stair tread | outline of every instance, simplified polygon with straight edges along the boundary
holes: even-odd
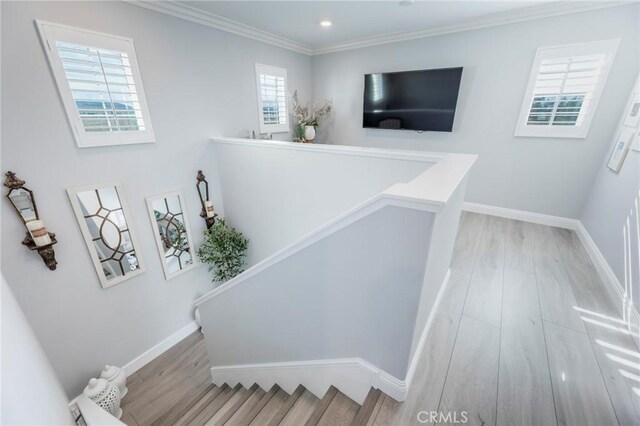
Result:
[[[279,389],[267,403],[249,425],[263,426],[267,424],[275,417],[282,406],[285,402],[288,397],[288,395],[283,389]]]
[[[373,413],[382,394],[380,390],[371,388],[361,407],[360,407],[354,420],[351,426],[366,426]]]
[[[329,405],[318,423],[319,426],[350,425],[355,418],[360,407],[356,402],[352,400],[344,394],[338,391]]]
[[[243,424],[243,420],[260,401],[266,394],[264,390],[258,386],[256,390],[249,397],[244,403],[229,419],[225,424],[227,426],[239,426],[248,424],[248,422],[244,423]]]
[[[236,391],[232,397],[206,422],[206,426],[222,425],[226,423],[234,413],[238,410],[257,388],[259,386],[255,385],[249,389],[242,387]]]
[[[255,405],[238,423],[240,425],[249,425],[255,418],[265,406],[275,395],[280,389],[279,385],[274,385]]]
[[[367,425],[369,426],[386,425],[397,423],[397,419],[395,417],[398,412],[398,407],[401,403],[397,401],[385,394],[382,394],[376,405],[379,408],[375,409]]]
[[[236,391],[242,387],[240,384],[233,389],[227,386],[221,393],[206,406],[204,408],[189,424],[192,425],[202,426],[212,417],[213,417],[218,410],[234,395]]]
[[[176,421],[175,426],[185,426],[191,423],[194,418],[219,395],[222,391],[228,387],[226,384],[221,387],[214,387],[211,391],[206,394],[183,415],[180,419]]]
[[[288,397],[275,416],[269,421],[269,426],[278,426],[282,421],[288,413],[305,390],[304,386],[299,385],[292,394]]]
[[[327,391],[323,397],[320,402],[305,423],[305,426],[313,426],[317,425],[334,398],[338,392],[337,388],[331,386]]]
[[[320,399],[307,390],[305,389],[301,396],[297,400],[282,420],[280,425],[287,426],[297,426],[304,425],[305,423],[310,417],[316,408],[320,403]]]
[[[170,424],[174,424],[186,414],[194,406],[206,396],[211,394],[216,386],[212,382],[198,392],[186,392],[176,403],[172,405],[172,408],[151,423],[152,426],[157,426]]]

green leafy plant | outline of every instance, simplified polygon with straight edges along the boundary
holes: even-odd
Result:
[[[208,229],[203,232],[205,241],[197,250],[198,258],[204,263],[208,264],[212,277],[212,282],[225,282],[244,271],[244,267],[249,240],[234,228],[230,227],[224,219],[219,219]]]

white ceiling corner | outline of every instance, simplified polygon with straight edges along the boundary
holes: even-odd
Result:
[[[508,24],[629,4],[634,1],[577,1],[515,0],[508,2],[475,0],[459,1],[417,1],[412,6],[402,7],[394,0],[384,2],[280,1],[185,1],[122,0],[128,3],[224,31],[249,38],[307,55],[317,55],[464,31]],[[328,31],[318,27],[321,19],[334,19],[334,27]]]

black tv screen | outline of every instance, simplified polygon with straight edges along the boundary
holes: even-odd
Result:
[[[453,125],[463,67],[453,68],[370,74],[365,75],[363,122],[363,128],[376,128],[406,130],[451,132]]]

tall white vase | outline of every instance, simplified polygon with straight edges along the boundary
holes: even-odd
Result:
[[[305,139],[307,142],[311,142],[315,139],[316,135],[316,130],[314,126],[308,125],[304,128]]]

